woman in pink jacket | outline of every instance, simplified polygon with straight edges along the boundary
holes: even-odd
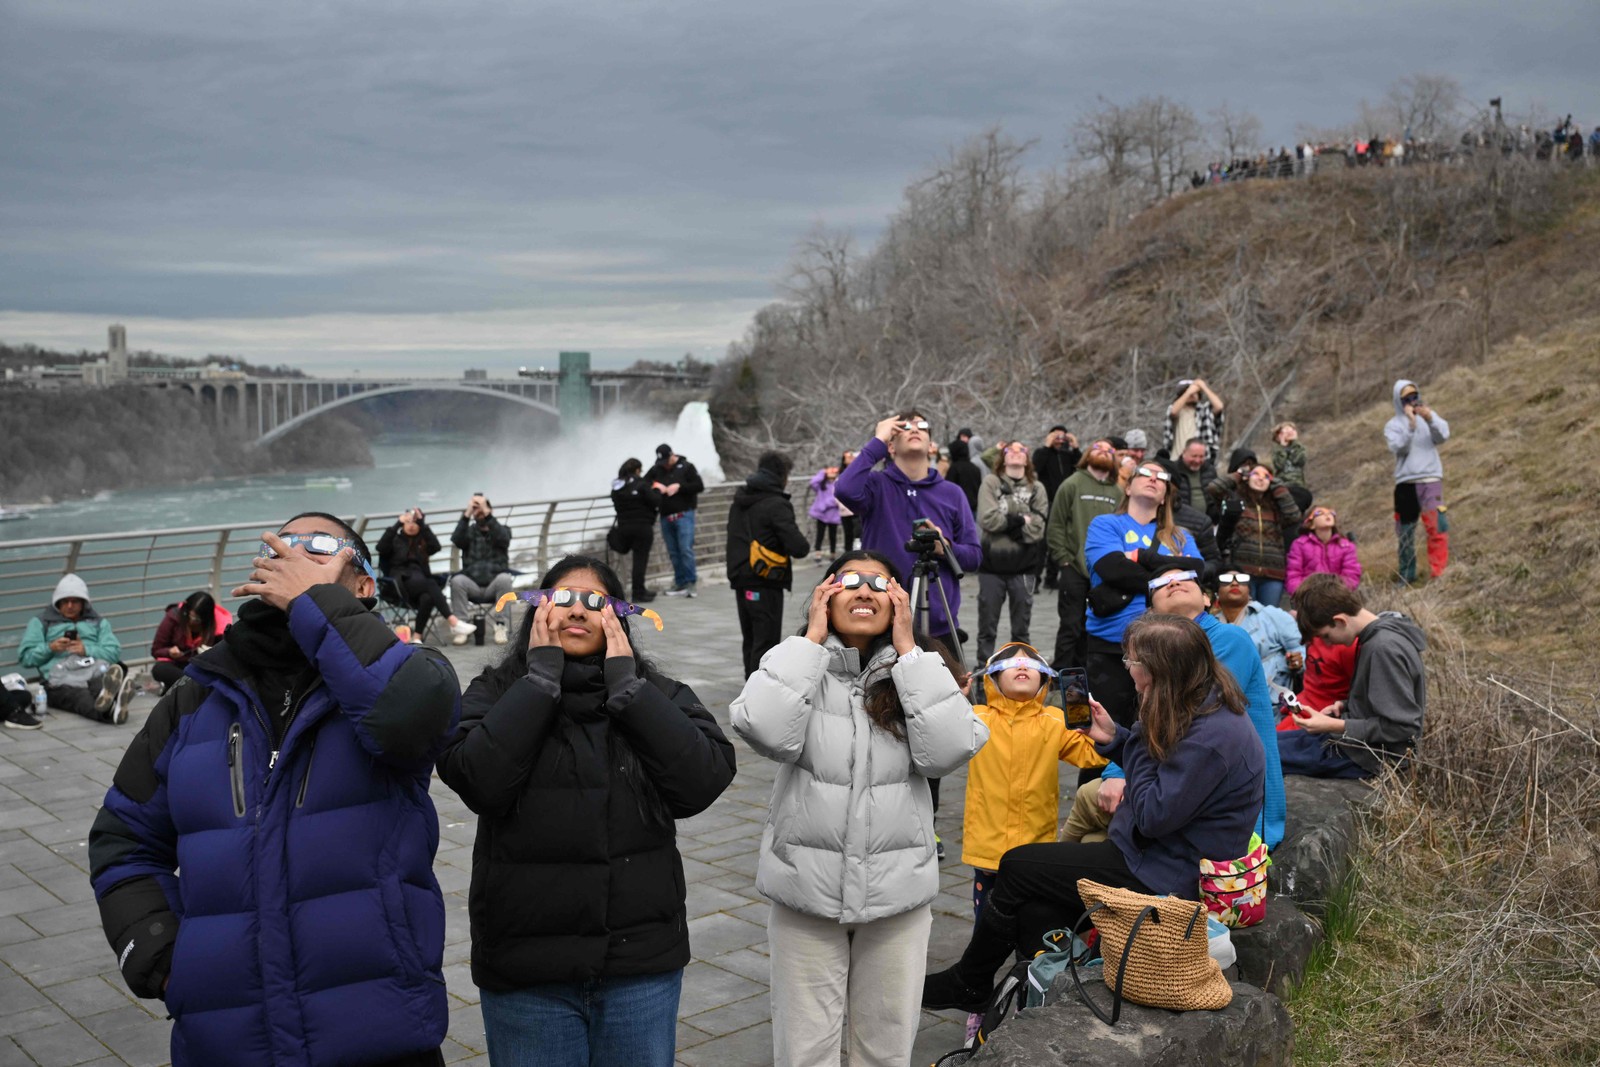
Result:
[[[1293,540],[1287,559],[1285,589],[1291,595],[1305,578],[1316,573],[1330,573],[1340,577],[1352,590],[1360,584],[1361,571],[1356,545],[1340,533],[1335,510],[1325,506],[1317,506],[1307,515],[1304,525],[1307,533]]]

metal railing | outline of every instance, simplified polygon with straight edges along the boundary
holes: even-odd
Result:
[[[73,571],[87,582],[95,609],[110,622],[122,643],[122,662],[132,665],[150,661],[149,647],[165,608],[197,590],[207,590],[224,606],[235,610],[241,600],[228,593],[247,573],[263,530],[275,528],[275,521],[258,522],[0,542],[0,671],[17,670],[17,648],[26,625],[47,605],[60,576]],[[615,515],[609,496],[497,504],[495,516],[511,528],[510,564],[514,570],[541,573],[564,555],[582,553],[609,560],[622,571],[628,560],[609,553],[604,540]],[[715,590],[723,573],[728,509],[738,482],[705,489],[697,502],[695,555],[705,593]],[[400,507],[379,514],[343,516],[373,547]],[[659,587],[671,583],[672,567],[658,533],[652,544],[648,580]],[[790,484],[802,529],[806,529],[804,479]],[[449,545],[449,566],[443,566],[443,552],[434,562],[435,573],[459,570],[460,551]],[[433,530],[447,546],[456,521],[453,515]]]

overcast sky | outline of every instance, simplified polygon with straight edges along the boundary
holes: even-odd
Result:
[[[909,180],[955,143],[997,121],[1019,139],[1039,138],[1035,165],[1059,163],[1071,119],[1100,95],[1119,102],[1163,92],[1202,112],[1225,100],[1261,116],[1269,142],[1290,142],[1301,123],[1340,124],[1406,72],[1450,73],[1475,101],[1503,93],[1509,113],[1532,105],[1600,124],[1598,0],[1370,0],[1179,2],[1148,0],[906,0],[754,4],[744,1],[546,3],[342,0],[0,0],[0,340],[68,349],[104,348],[107,323],[127,323],[131,347],[191,356],[223,351],[326,373],[552,364],[559,348],[590,349],[601,364],[722,352],[774,291],[795,242],[818,222],[874,238]]]

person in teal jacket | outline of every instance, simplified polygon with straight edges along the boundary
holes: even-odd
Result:
[[[50,605],[27,624],[19,643],[18,660],[24,668],[37,671],[45,684],[49,706],[95,719],[117,723],[126,722],[127,712],[119,696],[125,671],[120,664],[121,646],[109,621],[100,616],[92,604],[86,583],[73,572],[62,576],[53,593]],[[56,666],[86,659],[96,661],[83,672],[90,684],[51,684],[50,675]]]

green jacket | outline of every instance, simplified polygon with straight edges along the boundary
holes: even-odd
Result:
[[[51,604],[27,624],[18,645],[18,661],[24,668],[36,670],[43,676],[47,676],[52,665],[74,653],[52,651],[49,646],[52,641],[64,636],[70,630],[76,630],[86,655],[108,663],[120,662],[121,646],[108,621],[100,616],[90,601],[86,584],[74,574],[66,574],[59,582],[52,596]],[[54,605],[67,597],[76,597],[86,601],[82,616],[76,620],[68,620]]]
[[[1305,447],[1297,440],[1286,445],[1277,445],[1272,454],[1273,469],[1278,480],[1286,484],[1302,487],[1306,487],[1305,470],[1308,458]]]
[[[1095,517],[1113,512],[1120,503],[1124,495],[1113,478],[1102,484],[1086,469],[1076,471],[1059,486],[1052,504],[1046,530],[1046,541],[1050,557],[1060,566],[1070,565],[1087,581],[1089,574],[1084,555],[1084,546],[1089,523]]]

